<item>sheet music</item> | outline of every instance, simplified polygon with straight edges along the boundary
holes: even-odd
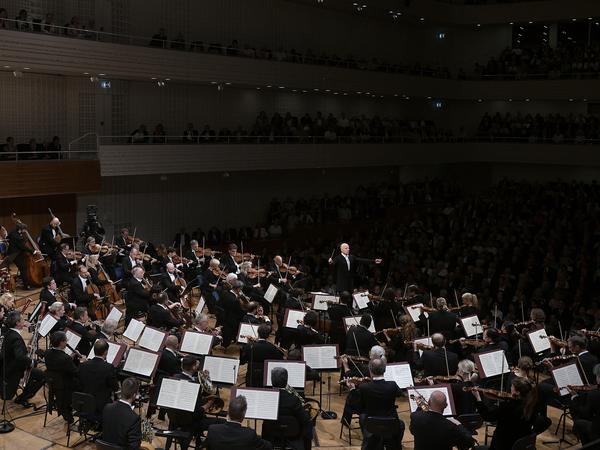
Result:
[[[551,345],[550,341],[547,337],[546,329],[540,329],[527,334],[535,353],[541,353],[547,350],[551,349]]]
[[[305,389],[305,381],[306,365],[304,362],[290,361],[273,361],[269,360],[264,362],[264,372],[266,375],[266,381],[265,386],[272,386],[271,377],[271,373],[272,369],[279,367],[287,369],[288,374],[288,384],[295,388]]]
[[[58,320],[51,315],[50,314],[46,314],[39,327],[39,335],[43,337],[47,336],[48,334],[54,326],[58,321]]]
[[[446,386],[427,386],[429,387],[408,388],[407,391],[409,396],[410,412],[415,412],[418,408],[416,401],[411,398],[411,396],[417,396],[421,395],[427,402],[429,398],[434,391],[439,391],[443,392],[446,396],[447,400],[447,406],[444,410],[442,415],[447,416],[455,415],[453,398],[451,389]],[[433,429],[432,432],[436,432]]]
[[[386,370],[384,374],[384,379],[387,381],[394,381],[400,389],[406,388],[410,386],[414,386],[414,382],[411,371],[409,363],[391,363],[386,366]]]
[[[245,323],[241,323],[237,339],[237,342],[247,344],[248,340],[246,336],[250,336],[258,339],[258,329],[259,325]]]
[[[477,316],[468,316],[470,317],[460,318],[462,324],[466,337],[476,336],[474,335],[478,334],[482,335],[483,331],[481,323]]]
[[[206,304],[206,302],[203,296],[201,296],[199,300],[199,302],[196,308],[195,309],[196,316],[199,316],[202,312]]]
[[[166,336],[166,333],[152,328],[150,327],[146,327],[143,332],[139,342],[139,346],[150,350],[155,352],[159,350]]]
[[[134,348],[130,348],[124,365],[123,370],[129,372],[141,375],[147,377],[151,377],[160,355],[159,353],[150,352]]]
[[[323,311],[327,311],[330,305],[326,301],[332,301],[339,304],[339,297],[334,296],[326,294],[319,294],[314,296],[313,310]]]
[[[481,378],[486,378],[510,372],[509,366],[503,351],[500,350],[483,353],[477,353],[476,356],[479,359],[483,372],[479,374]]]
[[[566,395],[570,392],[565,387],[569,385],[576,386],[585,385],[581,377],[576,363],[571,363],[564,366],[552,369],[552,373],[557,387],[560,388],[560,395]]]
[[[347,332],[351,326],[358,326],[360,325],[360,321],[363,316],[354,316],[352,317],[345,317],[343,318],[346,330]],[[368,329],[370,332],[375,333],[376,331],[374,324],[374,321],[372,320],[370,325]]]
[[[235,396],[243,396],[246,398],[248,407],[245,418],[249,419],[278,420],[279,393],[279,389],[269,390],[259,390],[239,388],[235,392]]]
[[[219,382],[229,384],[235,384],[237,381],[237,377],[239,369],[239,359],[234,359],[222,357],[205,356],[203,370],[208,370],[212,381],[215,382]]]
[[[68,346],[63,350],[69,355],[73,355],[73,350],[72,352],[71,348],[75,350],[81,340],[81,336],[78,334],[69,329],[66,329],[65,331],[67,338],[67,344]]]
[[[180,348],[180,352],[190,353],[200,355],[206,355],[210,353],[211,348],[213,340],[213,335],[196,332],[186,331],[183,336]]]
[[[272,303],[278,291],[277,287],[272,284],[270,284],[266,291],[264,295],[265,300],[266,300],[270,303]]]
[[[421,308],[419,308],[425,305],[422,303],[417,303],[406,307],[407,312],[410,316],[414,322],[418,322],[420,320],[419,317],[421,313]],[[424,311],[424,315],[427,319],[429,313],[425,312]]]
[[[119,344],[108,341],[107,342],[109,346],[109,347],[106,358],[106,362],[115,365],[115,359],[117,356],[122,346]],[[87,358],[87,359],[91,359],[95,357],[93,345]],[[119,363],[120,361],[116,362]]]
[[[195,383],[184,380],[176,380],[168,378],[162,378],[161,385],[157,401],[157,405],[168,408],[193,412],[195,408],[200,387],[200,383]]]
[[[141,334],[146,326],[146,324],[133,318],[132,318],[128,326],[123,334],[123,336],[129,339],[134,342],[137,342]]]
[[[113,306],[110,311],[105,321],[109,320],[113,320],[118,324],[123,314],[119,309]]]
[[[310,368],[315,369],[338,369],[338,361],[335,356],[338,356],[338,349],[336,345],[320,345],[316,346],[302,346],[303,359]]]
[[[432,337],[426,337],[424,338],[420,338],[414,339],[414,343],[419,343],[432,347],[433,345],[431,338]],[[419,355],[422,356],[423,350],[419,349],[418,348]]]
[[[368,295],[369,295],[368,291],[366,292],[361,292],[353,294],[353,306],[359,309],[364,309],[368,308],[368,302],[370,301]]]
[[[306,312],[299,310],[287,309],[286,311],[287,319],[284,327],[296,329],[298,326],[298,320],[304,321],[303,320]]]

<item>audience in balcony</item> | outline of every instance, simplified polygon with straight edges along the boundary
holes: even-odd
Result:
[[[131,133],[131,142],[135,144],[142,143],[148,143],[150,142],[148,137],[149,135],[145,124],[141,124],[138,128]]]
[[[20,31],[28,31],[31,29],[30,26],[30,19],[29,19],[27,10],[23,9],[22,8],[19,12],[19,13],[15,19],[15,28]]]
[[[153,34],[152,39],[150,42],[150,46],[157,47],[166,48],[166,42],[168,38],[166,34],[166,30],[164,28],[160,28],[158,32],[154,36]]]
[[[51,142],[47,144],[37,142],[36,138],[32,138],[26,143],[16,144],[14,137],[10,136],[6,138],[5,144],[0,145],[0,160],[24,160],[47,159],[58,159],[62,158],[62,148],[59,136],[54,136]]]
[[[539,114],[534,115],[517,113],[515,114],[507,113],[503,115],[499,113],[492,115],[486,113],[481,120],[478,130],[478,137],[489,139],[500,139],[534,143],[539,142],[564,143],[583,143],[587,141],[600,139],[600,119],[595,115],[571,114],[567,115],[553,114],[543,116]]]
[[[0,29],[4,29],[8,28],[8,26],[6,20],[7,18],[8,20],[8,13],[6,9],[4,8],[0,8]]]

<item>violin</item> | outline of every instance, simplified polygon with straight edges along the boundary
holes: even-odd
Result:
[[[489,397],[500,400],[512,400],[520,398],[518,394],[514,394],[510,392],[500,391],[493,389],[489,388],[485,388],[473,386],[466,386],[462,388],[464,392],[479,392]]]
[[[356,386],[360,385],[361,383],[368,382],[372,381],[370,377],[345,377],[347,378],[343,378],[338,381],[338,384],[342,384],[347,385],[350,383],[354,384]]]
[[[458,305],[460,306],[450,307],[447,309],[451,312],[456,312],[460,311],[465,308],[469,307],[469,305]]]
[[[583,330],[579,330],[579,332],[589,337],[600,338],[600,331],[589,331],[585,329],[581,329]]]
[[[247,252],[243,253],[241,253],[237,252],[234,258],[236,262],[236,263],[240,264],[243,262],[247,261],[251,261],[258,257],[255,255]]]
[[[222,253],[223,252],[213,250],[209,248],[198,248],[195,252],[196,256],[200,257],[211,256],[209,257],[214,257],[214,255]]]
[[[297,267],[293,266],[289,266],[289,267],[285,264],[283,264],[279,269],[281,273],[288,273],[293,276],[296,275],[301,274],[305,274],[304,272],[300,271]]]
[[[420,309],[422,313],[423,312],[432,313],[438,312],[440,311],[436,308],[431,307],[424,305],[413,305],[415,306],[410,306],[411,309]]]
[[[263,268],[258,269],[254,268],[249,268],[247,272],[247,274],[248,278],[252,279],[256,279],[258,277],[265,278],[271,275],[272,273]]]
[[[226,280],[226,275],[227,275],[224,271],[219,268],[211,268],[210,270],[212,274],[219,278],[219,279]]]
[[[532,320],[528,321],[526,321],[515,323],[514,326],[518,331],[522,331],[523,328],[526,328],[534,324],[536,322]]]
[[[80,252],[79,251],[67,250],[64,255],[67,259],[74,260],[78,260],[83,258],[83,254]]]
[[[568,347],[568,345],[567,341],[563,340],[560,339],[553,336],[543,336],[543,335],[539,337],[541,338],[545,338],[549,340],[551,344],[553,344],[558,347],[560,348],[564,348]]]
[[[189,259],[176,255],[172,257],[173,261],[176,265],[181,264],[185,264],[187,265],[190,261]]]
[[[354,361],[363,362],[367,362],[367,363],[371,360],[367,357],[356,356],[352,355],[342,354],[343,355],[336,356],[335,359],[340,359],[344,358],[344,357]]]
[[[97,244],[97,243],[89,246],[90,251],[95,254],[99,254],[107,256],[113,254],[117,253],[120,249],[116,246],[105,244]]]
[[[481,347],[486,345],[485,341],[481,339],[471,339],[459,338],[461,339],[450,340],[449,342],[450,344],[459,343],[462,345],[467,345],[475,347]]]
[[[574,358],[577,358],[577,355],[573,354],[568,354],[570,355],[560,355],[552,357],[545,358],[535,363],[536,367],[542,365],[546,363],[560,363],[564,362],[569,361]]]
[[[402,327],[397,327],[393,328],[387,328],[380,331],[375,334],[384,334],[388,336],[388,337],[392,337],[401,333],[402,331]]]
[[[409,345],[415,345],[418,350],[429,350],[433,349],[433,345],[429,345],[423,342],[417,342],[409,340],[409,341],[404,342]]]
[[[589,385],[568,385],[567,388],[575,392],[581,393],[592,392],[590,391],[598,390],[598,385],[591,385],[587,384]]]
[[[435,376],[423,377],[415,378],[415,383],[428,383],[429,380],[431,380],[435,383],[456,383],[465,381],[461,377],[457,375],[453,375],[447,376],[437,375],[439,376]]]

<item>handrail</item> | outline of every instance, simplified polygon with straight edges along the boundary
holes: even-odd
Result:
[[[71,155],[72,151],[71,149],[73,144],[82,140],[89,136],[94,135],[96,136],[96,147],[95,151],[97,151],[98,145],[98,134],[95,132],[89,132],[69,142],[67,156],[69,160]]]
[[[34,162],[45,161],[52,161],[65,160],[66,152],[60,151],[53,151],[42,150],[38,151],[20,151],[12,152],[0,151],[0,162],[17,162],[30,161]],[[89,154],[97,155],[97,150],[82,150],[80,151],[73,151],[68,153],[91,155]],[[55,156],[52,158],[47,158],[47,156]]]

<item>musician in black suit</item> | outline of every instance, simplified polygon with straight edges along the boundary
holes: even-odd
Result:
[[[59,246],[60,251],[55,254],[55,258],[53,263],[51,266],[51,271],[59,287],[66,283],[71,284],[73,279],[72,268],[76,266],[78,260],[71,258],[67,258],[67,255],[70,250],[69,244],[64,243]]]
[[[350,355],[357,356],[366,356],[372,347],[379,344],[373,333],[368,330],[372,322],[372,317],[366,313],[360,318],[359,325],[352,325],[348,330],[346,335],[345,352]]]
[[[232,243],[228,247],[228,253],[223,255],[220,261],[224,269],[227,273],[240,274],[240,265],[236,261],[236,257],[238,248],[236,244]]]
[[[126,286],[133,276],[133,268],[138,267],[143,267],[143,262],[141,258],[141,255],[137,247],[133,246],[129,252],[129,255],[124,257],[121,261],[123,272],[123,281]]]
[[[341,292],[346,291],[352,293],[354,290],[354,279],[356,275],[357,263],[372,263],[379,264],[383,261],[378,258],[373,260],[364,258],[356,257],[354,255],[350,255],[350,246],[346,243],[342,243],[340,246],[340,254],[333,258],[329,258],[328,263],[333,266],[336,287],[336,291],[341,293]]]
[[[134,411],[133,404],[139,389],[139,383],[136,379],[131,377],[123,381],[121,388],[121,398],[114,402],[105,406],[103,412],[103,427],[102,440],[114,445],[122,447],[125,450],[138,450],[141,443],[141,422],[140,418]]]
[[[246,385],[250,387],[263,387],[264,361],[269,360],[283,360],[283,351],[267,340],[271,332],[271,328],[270,324],[260,324],[256,333],[258,334],[255,341],[249,340],[249,344],[241,348],[240,360],[240,364],[248,364],[246,375]]]
[[[247,304],[246,310],[246,314],[242,318],[241,322],[249,324],[259,325],[263,323],[270,322],[269,318],[263,315],[264,316],[259,317],[258,312],[261,305],[257,302],[252,301]]]
[[[258,437],[253,429],[241,426],[245,416],[247,408],[247,402],[244,396],[238,396],[229,402],[228,414],[226,423],[211,425],[208,429],[207,437],[205,442],[208,450],[272,450],[272,444]]]
[[[173,304],[172,307],[168,307],[169,297],[164,292],[156,295],[156,303],[150,306],[148,316],[148,325],[158,328],[169,330],[173,328],[178,328],[185,322],[181,319],[176,319],[171,312],[173,308],[176,308],[179,303]]]
[[[197,240],[190,240],[190,248],[185,255],[185,256],[189,261],[185,270],[187,279],[198,287],[202,287],[204,279],[202,275],[208,267],[210,257],[205,257],[203,253],[204,249],[200,247]]]
[[[27,226],[21,223],[17,223],[15,230],[10,232],[7,237],[9,245],[6,258],[9,265],[12,261],[17,266],[23,285],[23,289],[27,290],[31,289],[28,271],[25,261],[25,254],[29,253],[35,257],[33,258],[41,258],[40,252],[25,245],[26,239],[26,234]]]
[[[71,402],[72,393],[77,390],[76,385],[78,370],[73,359],[77,357],[75,352],[71,357],[65,351],[68,341],[66,333],[62,331],[55,331],[50,337],[50,342],[51,348],[45,352],[44,360],[46,365],[46,378],[52,394],[56,401],[56,407],[58,414],[62,416],[66,422],[72,423],[73,421]]]
[[[180,296],[184,289],[184,287],[177,284],[177,280],[179,276],[177,272],[178,270],[172,262],[168,262],[165,267],[165,272],[161,275],[160,280],[160,285],[161,291],[165,291],[172,302],[179,302]]]
[[[223,290],[220,295],[220,304],[224,311],[223,328],[222,337],[223,335],[223,347],[227,348],[236,335],[240,324],[245,313],[241,306],[239,296],[244,283],[236,279],[231,282],[233,287],[229,290]]]
[[[122,249],[127,251],[128,253],[131,249],[131,245],[132,239],[129,234],[129,229],[127,228],[123,228],[121,229],[121,233],[115,240],[115,245]]]
[[[119,386],[115,368],[112,364],[106,362],[109,346],[107,341],[103,339],[98,339],[94,344],[94,358],[83,362],[79,367],[79,384],[82,392],[92,395],[96,401],[96,410],[92,418],[94,420],[102,421],[102,413],[105,406],[111,403],[114,393],[118,391]]]
[[[86,290],[91,283],[89,271],[83,264],[78,267],[78,273],[71,283],[71,289],[69,293],[69,301],[78,305],[86,307],[90,310],[93,301],[100,298],[100,295],[95,293],[90,294]]]
[[[401,444],[405,428],[403,421],[399,419],[396,409],[396,399],[400,394],[400,390],[395,382],[391,381],[385,381],[384,376],[386,365],[385,361],[376,358],[369,361],[369,369],[371,382],[360,384],[358,387],[360,398],[360,422],[363,433],[363,437],[362,450],[370,448],[374,441],[378,441],[378,437],[371,434],[365,427],[365,423],[368,417],[389,417],[397,419],[395,431],[392,438],[384,440],[388,450],[399,450],[402,446]]]
[[[445,394],[441,390],[432,392],[427,404],[428,408],[424,410],[420,408],[411,414],[410,430],[415,439],[415,450],[428,450],[432,449],[441,450],[451,450],[455,447],[462,449],[470,448],[476,443],[471,434],[464,426],[456,424],[448,420],[443,416],[443,412],[447,406],[447,399]]]
[[[4,361],[0,366],[0,380],[4,380],[5,384],[5,392],[0,386],[0,396],[6,400],[11,400],[14,396],[14,402],[25,407],[31,407],[35,405],[28,402],[44,384],[44,375],[42,371],[32,367],[28,382],[21,394],[15,397],[19,383],[27,369],[33,366],[33,362],[28,354],[26,345],[21,335],[21,330],[27,325],[19,311],[12,311],[6,317],[4,321],[5,327],[2,332],[4,339],[2,354]]]
[[[574,420],[574,432],[578,435],[583,445],[600,438],[600,389],[597,388],[586,393],[580,393],[571,390],[572,400],[570,410]],[[600,364],[597,364],[593,370],[595,377],[593,381],[589,380],[593,384],[600,385]]]
[[[428,324],[429,334],[442,333],[446,339],[450,339],[453,335],[454,330],[456,327],[457,319],[457,315],[450,311],[444,298],[441,297],[436,299],[436,311],[428,313],[428,317],[427,318],[422,310],[419,318],[423,324]]]
[[[447,350],[445,346],[446,341],[444,337],[441,333],[437,333],[432,336],[433,349],[429,350],[423,350],[420,358],[418,350],[414,352],[415,358],[414,364],[416,369],[423,370],[425,376],[448,375],[454,375],[458,367],[458,356],[454,353]]]
[[[61,224],[59,219],[55,216],[46,227],[42,228],[39,240],[39,247],[42,253],[53,259],[59,248],[60,243],[60,234],[58,228]],[[59,238],[58,240],[56,239],[57,235]]]
[[[157,376],[157,381],[166,376],[171,377],[181,372],[181,358],[177,353],[177,349],[179,346],[179,341],[176,335],[169,335],[165,341],[165,346],[161,353],[161,357],[159,363],[156,374]]]
[[[288,385],[288,374],[287,369],[280,367],[276,367],[271,370],[271,381],[274,388],[279,388],[278,421],[283,417],[294,418],[298,425],[300,432],[297,436],[293,436],[287,439],[287,444],[295,450],[310,450],[312,438],[312,425],[310,417],[303,404],[299,393],[294,394],[294,388]],[[263,422],[262,434],[263,438],[271,442],[275,438],[273,431],[273,426],[275,422],[270,421]]]
[[[43,288],[40,291],[40,301],[45,302],[48,306],[57,301],[56,294],[57,296],[57,285],[55,280],[51,277],[45,277],[42,281]]]
[[[346,333],[343,318],[348,317],[352,315],[351,309],[353,298],[351,294],[345,291],[340,294],[339,303],[330,305],[327,312],[331,323],[330,335],[331,337],[331,342],[339,345],[341,354],[345,352],[345,339]]]
[[[90,353],[92,346],[96,340],[98,334],[96,329],[91,327],[88,323],[89,319],[87,308],[83,307],[77,307],[73,314],[73,321],[68,324],[68,328],[82,337],[77,346],[76,350],[83,355],[86,356]]]
[[[132,269],[132,276],[127,285],[126,305],[125,326],[127,326],[132,318],[138,313],[146,313],[149,308],[149,303],[151,296],[150,290],[145,289],[142,283],[144,279],[144,268],[137,266]]]
[[[297,326],[294,342],[297,348],[300,348],[305,345],[325,344],[326,340],[325,336],[318,332],[315,328],[317,326],[318,316],[315,311],[308,311],[305,315],[302,323]]]

